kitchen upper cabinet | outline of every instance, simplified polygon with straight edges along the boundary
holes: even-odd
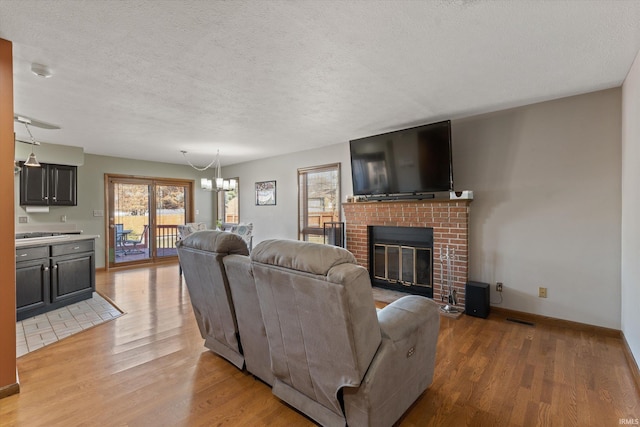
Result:
[[[20,205],[48,205],[48,189],[47,168],[43,165],[40,167],[30,167],[22,165],[22,168],[20,178]]]
[[[22,165],[20,181],[20,206],[73,206],[77,205],[77,166],[46,164],[41,164],[41,167],[31,167]]]
[[[48,165],[49,183],[50,205],[77,206],[77,166],[57,165]]]

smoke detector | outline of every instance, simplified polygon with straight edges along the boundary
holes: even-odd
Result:
[[[32,63],[31,66],[31,71],[36,75],[43,78],[48,78],[52,76],[52,73],[49,67],[45,65],[36,63]]]

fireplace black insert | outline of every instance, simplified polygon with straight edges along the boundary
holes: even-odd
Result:
[[[433,228],[418,227],[368,226],[369,254],[369,269],[372,285],[387,289],[425,296],[433,299]]]

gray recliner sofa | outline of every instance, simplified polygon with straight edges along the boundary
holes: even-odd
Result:
[[[247,370],[268,384],[272,384],[273,378],[270,367],[269,350],[266,335],[251,269],[247,246],[241,236],[231,233],[212,230],[196,231],[177,243],[178,253],[197,323],[207,348],[228,360],[240,369],[246,365]]]
[[[223,263],[229,280],[232,297],[236,311],[237,323],[247,370],[269,385],[273,385],[273,375],[271,368],[268,343],[251,266],[251,262],[248,256],[242,255],[229,255],[223,258]]]
[[[439,306],[430,299],[418,296],[406,296],[376,312],[368,271],[357,264],[352,254],[339,247],[297,241],[267,240],[258,244],[251,253],[252,268],[269,344],[272,370],[274,375],[273,393],[324,426],[392,426],[432,382],[439,325]]]

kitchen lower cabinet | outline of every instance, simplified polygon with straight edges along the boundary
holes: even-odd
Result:
[[[46,258],[37,260],[16,262],[16,289],[17,315],[19,321],[31,315],[39,314],[46,311],[50,298],[50,286],[49,259]]]
[[[90,239],[65,243],[45,245],[16,249],[16,287],[17,319],[21,320],[90,298],[95,290],[95,259],[94,240]]]

